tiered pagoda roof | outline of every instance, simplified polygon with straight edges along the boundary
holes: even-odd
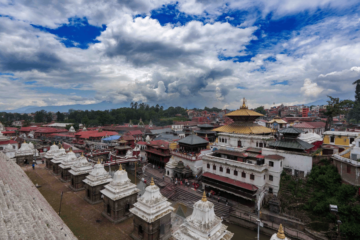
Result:
[[[243,100],[243,104],[239,109],[229,113],[225,115],[231,119],[235,122],[228,125],[223,126],[213,129],[213,131],[220,132],[228,133],[243,134],[255,134],[260,135],[265,134],[269,134],[274,132],[275,131],[271,129],[254,123],[254,120],[259,117],[261,117],[264,115],[259,113],[252,110],[249,110],[245,103],[245,99]]]

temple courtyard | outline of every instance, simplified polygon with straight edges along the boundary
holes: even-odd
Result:
[[[85,195],[85,191],[72,192],[69,187],[70,183],[64,183],[59,180],[60,176],[53,176],[50,171],[46,169],[44,164],[38,164],[34,170],[29,166],[22,168],[35,185],[37,184],[41,186],[38,189],[57,213],[59,211],[61,192],[64,192],[62,200],[60,216],[78,239],[125,239],[123,240],[131,239],[130,234],[133,229],[133,220],[130,218],[118,224],[114,224],[110,222],[102,216],[103,204],[92,205],[84,200]]]

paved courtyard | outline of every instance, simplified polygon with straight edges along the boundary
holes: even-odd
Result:
[[[101,215],[103,204],[92,205],[84,200],[85,191],[82,191],[74,193],[68,187],[69,183],[64,183],[60,181],[59,176],[52,175],[49,170],[45,169],[45,164],[37,164],[35,170],[32,170],[31,166],[22,168],[33,182],[34,184],[38,184],[41,186],[39,190],[57,213],[59,211],[61,191],[64,191],[62,202],[60,215],[63,220],[73,232],[78,239],[104,239],[108,240],[113,239],[125,239],[123,240],[131,239],[130,234],[133,228],[133,223],[132,218],[118,224],[114,224],[110,222]]]

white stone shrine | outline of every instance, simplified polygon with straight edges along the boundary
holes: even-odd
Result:
[[[60,163],[59,168],[61,179],[61,181],[66,182],[71,180],[71,176],[69,172],[69,171],[73,165],[77,162],[77,158],[75,154],[70,147],[70,151],[67,154],[63,161]]]
[[[277,233],[273,234],[270,240],[290,240],[285,236],[284,231],[281,223],[280,225]]]
[[[104,210],[102,214],[111,221],[115,223],[121,222],[126,219],[132,215],[130,211],[129,211],[133,204],[136,202],[137,196],[140,191],[130,180],[126,171],[122,169],[121,163],[119,170],[114,173],[113,180],[107,185],[105,185],[105,189],[101,190],[101,192],[104,196]]]
[[[71,175],[71,185],[68,187],[74,191],[79,191],[84,190],[84,183],[83,181],[86,177],[92,170],[93,169],[92,164],[91,162],[88,162],[87,158],[82,154],[72,166],[70,171],[69,172]]]
[[[166,175],[166,176],[171,178],[174,177],[174,170],[178,164],[178,160],[177,160],[172,156],[169,161],[170,162],[167,162],[165,167]]]
[[[51,146],[49,151],[46,152],[45,156],[46,164],[46,168],[48,169],[52,169],[52,165],[51,161],[54,157],[56,153],[57,154],[59,150],[59,145],[58,147],[55,143],[55,141],[52,146]]]
[[[58,152],[56,153],[51,161],[52,168],[53,174],[57,175],[60,174],[59,167],[62,161],[66,159],[66,153],[65,149],[61,146]]]
[[[165,240],[171,237],[171,213],[174,209],[164,196],[160,193],[160,189],[154,183],[152,178],[150,185],[146,188],[144,193],[137,201],[134,205],[134,208],[130,209],[130,212],[134,214],[134,229],[131,235],[135,239],[142,239],[146,240],[157,239]]]
[[[205,192],[204,193],[202,199],[195,203],[192,215],[186,218],[185,222],[181,225],[179,229],[173,234],[173,238],[177,240],[209,240],[207,239],[216,240],[230,240],[234,234],[227,230],[227,226],[223,224],[221,219],[215,215],[214,208],[214,204],[208,201],[207,200]]]

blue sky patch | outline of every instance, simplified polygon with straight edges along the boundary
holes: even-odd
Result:
[[[33,27],[42,30],[40,31],[48,32],[55,35],[59,38],[59,41],[63,43],[67,48],[75,47],[83,49],[87,49],[89,46],[89,44],[100,43],[96,38],[100,35],[102,31],[106,30],[106,25],[102,25],[102,27],[94,26],[89,24],[87,18],[78,18],[69,18],[69,23],[60,25],[58,28],[54,29],[36,25],[32,25]]]
[[[273,81],[271,84],[271,86],[280,85],[289,85],[289,84],[288,80],[284,80],[284,81],[279,82],[281,81]]]
[[[12,73],[1,73],[0,71],[0,76],[4,75],[7,76],[14,76],[14,74]]]

